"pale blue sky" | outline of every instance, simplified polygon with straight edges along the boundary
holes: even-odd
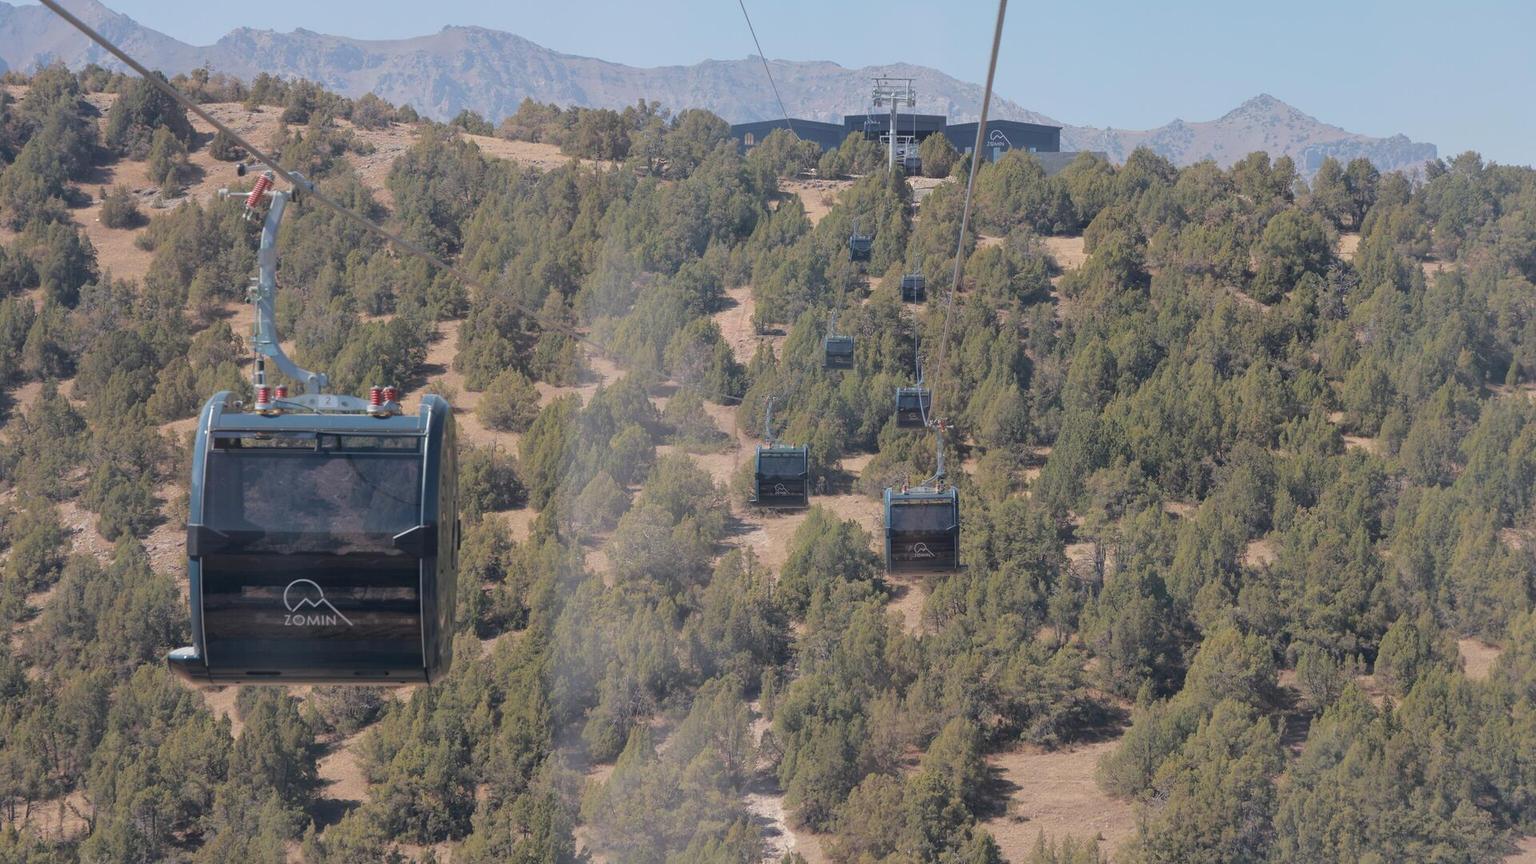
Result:
[[[1437,144],[1443,156],[1472,148],[1500,162],[1536,163],[1536,0],[1481,0],[1433,4],[1419,0],[1293,0],[1287,4],[1193,0],[1014,3],[1010,7],[996,89],[1015,102],[1069,123],[1148,129],[1178,117],[1191,121],[1213,119],[1259,92],[1267,92],[1324,121],[1370,135],[1404,134]],[[298,28],[363,38],[407,37],[435,31],[451,23],[509,30],[555,50],[645,66],[745,57],[755,53],[735,0],[587,0],[583,2],[490,2],[486,0],[264,0],[258,3],[217,3],[206,0],[106,0],[107,5],[183,41],[206,44],[240,25],[285,31]],[[773,58],[831,60],[849,67],[900,60],[936,67],[956,77],[981,82],[995,9],[990,0],[747,0],[766,54]]]

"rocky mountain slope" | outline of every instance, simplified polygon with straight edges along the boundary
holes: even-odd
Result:
[[[1157,129],[1146,130],[1097,129],[1092,127],[1065,127],[1063,134],[1063,149],[1098,150],[1119,161],[1139,146],[1146,146],[1183,166],[1209,157],[1226,167],[1252,151],[1263,150],[1273,155],[1290,154],[1303,174],[1311,175],[1329,155],[1343,162],[1364,156],[1383,169],[1414,167],[1437,156],[1435,144],[1414,142],[1400,134],[1383,139],[1360,135],[1320,121],[1268,94],[1258,95],[1214,121],[1188,122],[1178,119]]]
[[[514,34],[475,27],[447,27],[435,34],[399,40],[362,40],[301,30],[285,33],[240,27],[210,46],[191,46],[142,25],[94,0],[79,0],[76,13],[151,66],[173,74],[202,66],[247,79],[261,72],[307,78],[352,97],[371,91],[397,104],[408,103],[426,115],[445,119],[468,107],[493,120],[513,112],[524,98],[589,107],[623,107],[641,98],[673,107],[704,107],[734,121],[778,116],[778,109],[756,57],[705,61],[694,65],[641,68],[552,51]],[[1383,169],[1413,168],[1436,155],[1435,145],[1409,141],[1406,137],[1372,138],[1326,124],[1266,94],[1256,97],[1213,122],[1179,121],[1144,131],[1066,125],[998,96],[992,116],[1064,126],[1063,149],[1102,150],[1118,161],[1143,144],[1181,165],[1211,157],[1225,166],[1255,149],[1292,156],[1304,174],[1311,174],[1327,155],[1346,160],[1363,155]],[[982,88],[931,68],[905,63],[849,69],[827,61],[798,62],[770,61],[787,107],[796,116],[829,121],[867,109],[868,77],[875,75],[913,77],[920,96],[919,110],[974,121]],[[0,4],[0,68],[30,69],[55,61],[75,67],[91,62],[113,65],[108,56],[42,7]]]

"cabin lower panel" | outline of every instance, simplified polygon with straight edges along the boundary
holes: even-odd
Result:
[[[246,684],[289,685],[312,684],[403,685],[430,683],[426,668],[421,666],[386,669],[360,669],[349,667],[326,668],[316,667],[297,670],[211,668],[190,647],[171,652],[167,659],[168,668],[181,679],[197,685],[227,685]]]
[[[802,478],[791,481],[759,480],[755,496],[752,502],[755,506],[773,509],[795,509],[809,507],[808,485]]]
[[[958,545],[958,532],[902,532],[887,537],[886,554],[886,569],[891,572],[954,570],[959,568]]]

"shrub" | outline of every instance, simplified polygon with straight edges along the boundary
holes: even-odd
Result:
[[[923,176],[933,178],[949,177],[960,154],[946,136],[941,133],[935,133],[924,139],[919,148],[919,153],[922,163]]]
[[[531,380],[517,370],[508,369],[495,377],[482,396],[476,410],[477,415],[485,425],[498,431],[521,433],[527,431],[539,412],[538,392]]]
[[[100,215],[101,222],[108,228],[119,229],[127,229],[137,227],[144,220],[133,195],[125,186],[120,185],[115,187],[103,197]]]
[[[513,456],[495,447],[466,447],[460,451],[460,508],[465,515],[474,519],[487,512],[506,510],[515,507],[523,497],[524,489],[517,472],[516,461]]]
[[[216,160],[231,162],[239,161],[247,155],[244,149],[235,143],[234,139],[223,130],[218,130],[209,146],[209,155]]]
[[[571,510],[570,519],[578,529],[587,532],[597,532],[612,530],[629,506],[629,499],[623,488],[606,472],[598,472],[577,497]]]

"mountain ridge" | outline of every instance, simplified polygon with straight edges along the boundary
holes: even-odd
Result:
[[[366,40],[297,28],[289,33],[240,26],[206,47],[190,45],[145,26],[95,0],[80,0],[75,13],[150,66],[174,74],[203,66],[247,80],[264,71],[282,77],[304,77],[351,98],[370,92],[440,120],[471,109],[494,121],[515,111],[524,98],[564,105],[621,108],[643,97],[673,109],[704,107],[733,122],[777,117],[779,109],[755,55],[733,60],[712,59],[689,65],[638,67],[549,49],[516,34],[472,25],[449,25],[432,34],[400,39]],[[1062,126],[1063,149],[1100,151],[1119,162],[1138,146],[1147,146],[1181,166],[1209,157],[1226,166],[1255,150],[1291,156],[1304,176],[1315,172],[1325,158],[1368,158],[1382,170],[1415,169],[1438,154],[1434,144],[1415,142],[1400,134],[1383,138],[1361,135],[1321,121],[1264,92],[1211,121],[1176,120],[1150,130],[1069,125],[994,94],[992,117]],[[975,119],[983,88],[928,67],[902,62],[849,69],[829,60],[801,61],[768,60],[792,116],[835,122],[863,110],[869,76],[914,77],[921,112],[946,114],[958,123]],[[0,0],[0,67],[26,71],[56,61],[75,68],[94,62],[114,69],[122,66],[42,6],[14,6]]]

